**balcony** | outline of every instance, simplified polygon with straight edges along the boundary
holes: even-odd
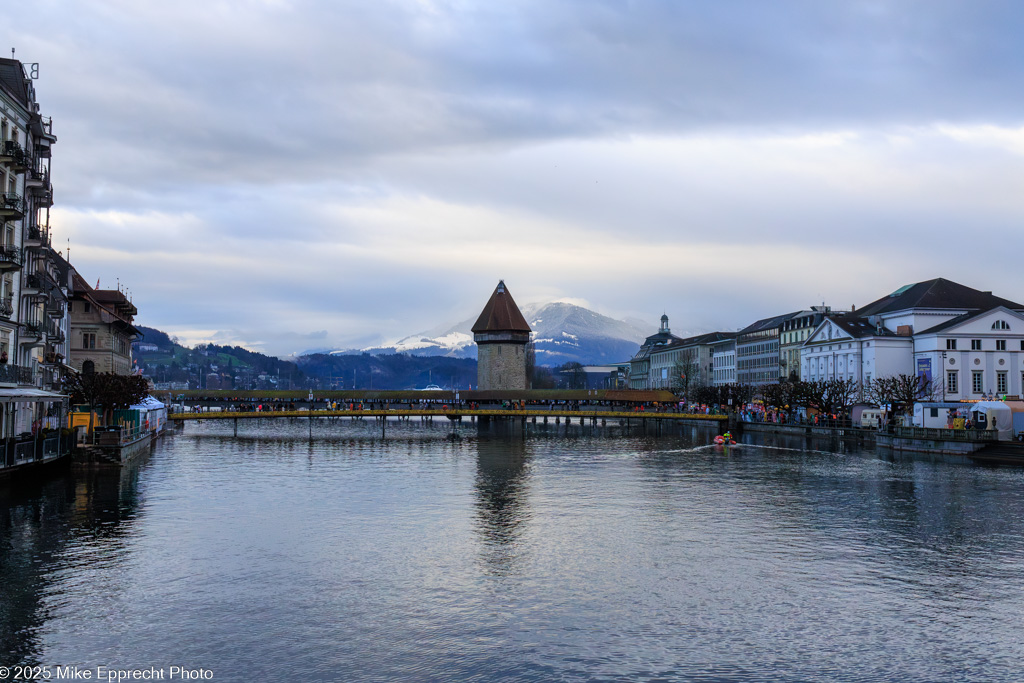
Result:
[[[47,335],[48,341],[59,345],[65,341],[65,334],[62,328],[54,322],[51,322],[47,327]]]
[[[0,246],[0,273],[5,272],[18,270],[22,267],[23,261],[21,250],[13,246]]]
[[[43,293],[43,279],[36,273],[32,273],[25,276],[22,287],[22,295],[38,297]]]
[[[51,147],[52,143],[56,142],[56,137],[52,132],[52,119],[42,117],[37,114],[35,114],[30,122],[30,129],[35,138],[36,148],[41,157],[49,158],[51,155]]]
[[[19,143],[13,140],[5,140],[0,148],[0,164],[4,164],[11,168],[14,172],[19,173],[23,172],[29,168],[31,164],[31,160],[25,150],[21,147]]]
[[[13,384],[30,385],[34,384],[33,377],[33,372],[31,367],[25,367],[4,363],[0,365],[0,384]]]
[[[36,165],[32,165],[27,170],[25,180],[25,185],[26,189],[33,189],[41,187],[49,187],[49,176],[48,169],[44,168],[40,168]]]
[[[48,294],[64,298],[64,293],[57,277],[56,273],[52,272],[48,269],[43,269],[36,274],[41,276],[41,287],[42,291]],[[55,255],[50,249],[45,255],[51,258]]]
[[[50,344],[47,344],[44,351],[41,363],[50,366],[60,365],[64,359],[64,356],[58,351],[56,347]]]
[[[64,302],[58,299],[50,299],[47,304],[46,311],[48,316],[55,319],[60,319],[64,317],[65,313],[65,309]]]
[[[30,225],[27,230],[25,240],[25,246],[28,248],[50,248],[50,238],[47,226],[42,226]]]
[[[43,326],[41,323],[32,321],[33,322],[27,322],[23,325],[22,332],[23,341],[29,341],[33,339],[41,339],[43,332]]]
[[[34,187],[30,187],[29,190],[33,197],[35,208],[50,208],[53,204],[53,195],[52,188],[47,185],[42,185]]]
[[[18,220],[24,217],[25,205],[22,196],[11,192],[0,195],[0,219],[5,220]]]

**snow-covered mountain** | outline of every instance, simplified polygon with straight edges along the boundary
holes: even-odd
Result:
[[[537,364],[554,366],[573,361],[585,364],[600,364],[624,361],[632,357],[645,337],[657,331],[656,324],[642,330],[635,321],[628,322],[614,319],[570,303],[527,304],[521,310],[534,332]],[[475,317],[453,325],[445,325],[414,335],[403,338],[392,345],[363,349],[354,352],[375,354],[388,353],[408,353],[416,355],[439,355],[455,357],[476,357],[476,347],[471,330]]]

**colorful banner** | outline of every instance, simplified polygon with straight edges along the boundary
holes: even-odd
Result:
[[[917,368],[917,375],[919,379],[921,391],[919,395],[924,395],[931,388],[932,376],[932,369],[931,358],[916,358]]]

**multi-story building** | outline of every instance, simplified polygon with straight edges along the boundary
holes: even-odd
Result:
[[[736,339],[736,370],[738,383],[756,386],[779,382],[780,377],[780,343],[779,339],[780,327],[800,312],[793,312],[757,321],[739,332]]]
[[[132,368],[131,343],[139,334],[132,322],[138,311],[124,293],[118,290],[103,290],[91,288],[77,272],[73,272],[73,293],[69,303],[71,327],[70,365],[78,372],[110,372],[116,374],[131,374]]]
[[[719,386],[736,383],[737,379],[736,362],[736,333],[724,333],[730,335],[711,345],[712,361],[712,382],[714,386]]]
[[[846,312],[833,312],[830,306],[813,306],[808,310],[802,311],[782,323],[779,331],[780,353],[780,379],[796,381],[802,379],[800,357],[801,348],[809,336],[826,317],[832,317],[845,314]]]
[[[736,333],[713,332],[677,340],[666,345],[654,347],[649,355],[650,363],[650,371],[649,388],[666,389],[673,389],[683,385],[689,387],[712,385],[714,376],[712,349],[714,344],[725,339],[735,339]],[[679,376],[686,373],[686,379]]]
[[[943,400],[977,399],[1002,394],[1024,394],[1024,305],[941,278],[905,286],[849,315],[823,321],[804,343],[801,353],[801,366],[805,379],[852,379],[862,386],[876,378],[905,374],[921,376]]]
[[[26,74],[21,62],[14,59],[0,59],[0,236],[0,389],[0,437],[7,438],[60,425],[64,396],[52,391],[60,386],[60,365],[59,350],[66,340],[66,302],[68,279],[61,277],[49,237],[49,210],[53,203],[49,164],[54,137],[51,122],[40,115],[33,82]],[[0,457],[0,467],[21,464],[16,456],[13,465]]]
[[[646,338],[638,351],[630,361],[629,388],[634,389],[652,389],[651,379],[651,354],[658,349],[672,343],[680,341],[680,338],[672,334],[669,327],[669,319],[666,313],[661,318],[661,325],[658,332]]]

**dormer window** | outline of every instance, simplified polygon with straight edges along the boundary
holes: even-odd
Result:
[[[991,329],[996,330],[1009,330],[1010,328],[1009,324],[1003,320],[996,320],[992,325]]]

